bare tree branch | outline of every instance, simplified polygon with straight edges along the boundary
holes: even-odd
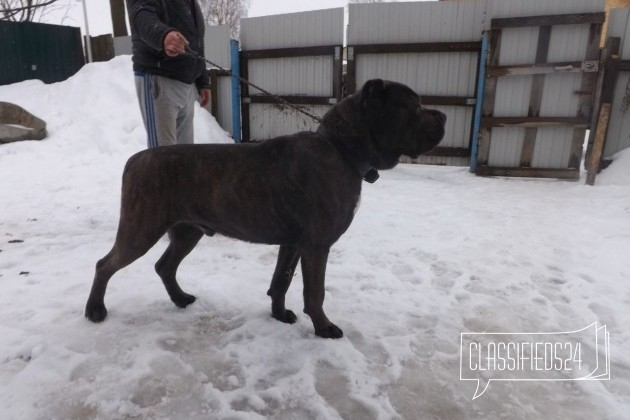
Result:
[[[59,1],[60,0],[0,0],[0,20],[19,21],[33,21],[37,15],[37,13],[42,14],[48,6],[50,6]]]
[[[251,0],[198,0],[206,23],[212,25],[226,25],[230,27],[232,37],[238,39],[240,28],[240,19],[247,16],[247,11]]]

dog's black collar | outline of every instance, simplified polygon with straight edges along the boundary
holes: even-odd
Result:
[[[346,146],[341,143],[343,142],[335,141],[330,142],[335,146],[342,156],[360,175],[363,180],[369,183],[373,183],[377,181],[380,175],[379,176],[378,170],[374,168],[366,162],[362,162],[352,158]]]
[[[378,170],[372,167],[368,163],[363,163],[355,166],[361,175],[363,180],[369,183],[373,183],[377,181],[380,175],[379,176]]]

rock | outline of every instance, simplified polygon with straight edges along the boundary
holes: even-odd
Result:
[[[5,102],[0,102],[0,144],[24,140],[43,140],[46,136],[46,122],[35,116],[17,105]]]

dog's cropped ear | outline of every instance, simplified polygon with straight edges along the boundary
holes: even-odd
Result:
[[[370,113],[378,112],[383,107],[385,96],[385,85],[382,79],[373,79],[366,82],[363,87],[361,93],[361,105],[362,111]]]

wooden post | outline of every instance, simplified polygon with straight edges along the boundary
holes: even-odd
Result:
[[[347,52],[347,64],[345,86],[345,94],[350,95],[356,92],[356,63],[354,51],[355,46],[347,46],[346,50]]]
[[[592,126],[598,117],[598,110],[595,109],[597,89],[598,83],[598,73],[603,70],[603,63],[599,62],[598,72],[583,72],[582,79],[578,99],[578,109],[577,116],[590,119]],[[599,47],[603,23],[594,23],[590,25],[589,42],[586,50],[585,61],[589,62],[598,62],[601,58]],[[579,170],[581,161],[583,156],[584,142],[586,132],[586,128],[580,128],[576,127],[574,130],[569,162],[569,167],[574,168]]]
[[[599,169],[602,155],[609,121],[611,104],[609,103],[603,103],[600,108],[596,132],[592,150],[590,157],[590,161],[589,168],[587,172],[587,177],[586,184],[592,186],[594,185],[596,176]]]
[[[342,72],[343,74],[343,46],[339,45],[340,46],[335,46],[335,50],[333,60],[333,95],[338,103],[343,99]]]
[[[126,21],[126,12],[124,0],[110,0],[110,9],[112,21],[113,31],[113,36],[115,37],[128,36]]]
[[[210,105],[209,103],[211,115],[218,121],[218,90],[219,92],[218,85],[218,69],[212,69],[209,71],[211,90],[212,94],[211,95]]]
[[[250,135],[250,112],[249,85],[245,83],[241,82],[240,86],[241,98],[241,118],[242,122],[241,129],[241,142],[247,142],[251,140]],[[242,50],[239,54],[240,60],[239,58],[240,74],[242,80],[249,80],[249,68],[247,55]]]
[[[585,161],[585,166],[587,170],[586,185],[594,185],[596,176],[599,170],[605,145],[611,106],[613,99],[615,86],[618,78],[619,68],[619,56],[620,38],[607,38],[605,47],[602,53],[602,60],[603,66],[601,66],[596,95],[597,101],[594,107],[597,113],[594,117],[594,122],[591,129]]]
[[[115,56],[114,51],[113,38],[110,34],[106,34],[93,37],[90,37],[89,41],[91,46],[92,56],[92,62],[103,62],[111,60]]]

